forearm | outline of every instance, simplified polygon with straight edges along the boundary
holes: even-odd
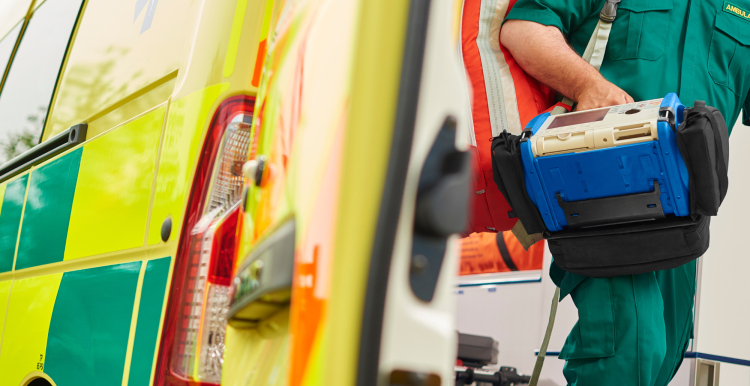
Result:
[[[553,26],[547,26],[533,22],[521,20],[511,20],[505,23],[501,31],[501,42],[510,51],[514,58],[527,73],[564,95],[574,100],[578,100],[578,96],[588,83],[604,80],[597,70],[587,63],[574,51],[570,48],[559,30]]]
[[[632,102],[632,98],[626,93],[603,78],[599,72],[580,57],[574,50],[569,47],[562,34],[556,27],[543,25],[534,22],[519,20],[510,20],[503,25],[501,32],[501,42],[510,52],[518,63],[528,74],[562,94],[577,102],[579,110],[601,107]]]

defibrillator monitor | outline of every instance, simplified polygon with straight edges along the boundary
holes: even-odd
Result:
[[[663,98],[591,110],[557,115],[543,114],[530,121],[520,147],[527,193],[539,210],[549,231],[641,221],[656,220],[671,216],[686,216],[690,214],[688,202],[688,173],[676,142],[675,127],[680,124],[684,107],[674,93]]]
[[[553,116],[549,116],[534,134],[532,138],[532,149],[535,156],[545,156],[570,152],[577,152],[656,140],[658,139],[657,121],[660,116],[660,105],[664,99],[656,99],[647,101],[598,109]]]

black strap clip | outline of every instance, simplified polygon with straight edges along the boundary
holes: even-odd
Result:
[[[532,135],[531,129],[529,126],[522,131],[520,138],[521,136],[520,142],[526,142]]]
[[[671,106],[664,106],[660,107],[659,114],[659,118],[656,120],[662,122],[667,122],[670,126],[673,132],[676,132],[675,122],[676,118],[676,114],[674,110]]]
[[[602,9],[599,16],[600,20],[608,23],[612,23],[616,19],[617,13],[618,4],[619,4],[621,0],[607,0]]]

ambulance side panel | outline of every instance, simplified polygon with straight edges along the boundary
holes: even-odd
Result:
[[[46,378],[58,386],[90,384],[150,385],[153,376],[170,282],[186,204],[198,156],[210,119],[220,102],[233,94],[255,95],[256,89],[252,83],[265,0],[173,1],[114,2],[103,0],[85,0],[57,81],[42,138],[46,140],[76,124],[88,123],[87,141],[0,183],[0,312],[5,316],[0,351],[0,385],[24,386],[36,377]],[[161,227],[167,217],[175,224],[166,242],[162,240]]]

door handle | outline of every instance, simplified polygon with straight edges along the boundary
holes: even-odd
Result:
[[[35,146],[23,153],[0,165],[0,182],[4,181],[17,174],[56,155],[85,141],[86,139],[87,127],[87,123],[81,123],[73,126],[46,141]]]
[[[431,236],[446,237],[454,233],[459,233],[465,229],[467,220],[467,208],[469,199],[470,167],[470,153],[455,149],[455,131],[456,123],[454,117],[448,117],[445,121],[425,162],[420,179],[416,206],[415,221],[416,230],[420,233]]]
[[[470,153],[457,150],[455,146],[456,136],[456,119],[449,116],[445,120],[429,152],[420,175],[415,211],[415,217],[409,276],[410,286],[416,297],[428,303],[433,299],[438,279],[446,252],[448,237],[465,229],[467,222],[471,172]]]
[[[291,297],[291,291],[294,269],[294,263],[296,224],[293,219],[282,224],[259,240],[244,260],[234,277],[228,317],[229,324],[236,328],[253,328],[262,320],[289,304]]]

